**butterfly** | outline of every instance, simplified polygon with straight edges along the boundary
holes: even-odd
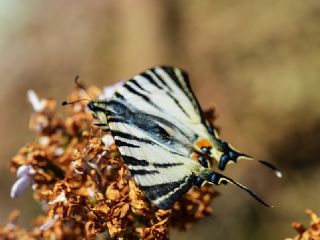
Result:
[[[188,74],[183,70],[177,67],[159,66],[150,69],[130,79],[115,91],[111,99],[95,101],[91,100],[87,105],[99,121],[96,125],[111,133],[124,161],[127,165],[131,174],[139,187],[146,197],[160,209],[168,209],[194,185],[201,187],[207,182],[217,185],[231,183],[241,188],[261,203],[269,207],[257,194],[238,182],[214,170],[210,165],[210,160],[220,170],[224,170],[228,164],[237,162],[242,159],[255,160],[250,156],[242,153],[220,138],[217,131],[211,123],[206,119],[197,99],[194,94],[190,85]],[[281,172],[269,162],[259,161],[274,170],[280,178]]]

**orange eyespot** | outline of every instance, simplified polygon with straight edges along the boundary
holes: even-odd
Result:
[[[194,152],[191,154],[191,158],[194,160],[198,162],[199,154]]]
[[[212,148],[212,143],[210,143],[207,139],[203,138],[199,138],[201,139],[197,140],[195,144],[199,150],[200,149],[204,147],[211,148]]]

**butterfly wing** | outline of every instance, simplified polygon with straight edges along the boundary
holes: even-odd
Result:
[[[148,199],[160,208],[165,209],[170,208],[172,204],[189,190],[193,183],[193,172],[199,164],[168,147],[159,144],[159,139],[151,137],[145,134],[144,130],[138,128],[130,124],[117,122],[119,123],[109,123],[111,132],[122,156],[137,184]]]
[[[216,132],[204,118],[203,113],[190,87],[187,74],[179,68],[161,67],[155,67],[133,78],[117,90],[110,101],[90,103],[89,108],[96,113],[102,124],[107,124],[123,158],[135,180],[148,199],[160,208],[165,209],[170,208],[173,203],[190,189],[193,183],[207,181],[216,184],[220,184],[222,179],[241,187],[247,191],[253,196],[255,195],[238,183],[213,171],[206,166],[202,166],[190,157],[196,150],[195,144],[199,139],[213,142],[218,139]]]

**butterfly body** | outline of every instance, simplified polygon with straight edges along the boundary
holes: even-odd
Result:
[[[237,182],[216,172],[211,169],[210,162],[214,161],[222,171],[228,163],[235,162],[242,157],[249,158],[249,156],[239,152],[220,139],[215,128],[204,118],[203,112],[191,89],[187,73],[179,68],[167,67],[156,67],[136,76],[117,89],[112,98],[106,101],[90,101],[88,107],[97,117],[102,128],[110,131],[120,152],[132,175],[140,188],[148,199],[160,208],[167,209],[171,207],[173,203],[190,189],[193,184],[200,187],[206,182],[217,184],[224,182],[232,183],[242,188],[263,203],[255,194]]]

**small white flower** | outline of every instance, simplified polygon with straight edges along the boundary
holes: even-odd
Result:
[[[97,156],[96,164],[99,165],[100,161],[104,158],[103,157],[107,155],[107,151],[103,151],[102,153]]]
[[[13,185],[11,189],[10,195],[12,199],[18,197],[24,193],[27,188],[28,187],[32,184],[33,180],[33,178],[27,175],[17,179],[15,183]]]
[[[87,161],[88,165],[92,168],[98,171],[99,169],[98,165],[95,163],[91,161]]]
[[[107,172],[109,173],[115,169],[116,168],[112,165],[108,165],[107,168]]]
[[[48,120],[43,116],[39,116],[39,118],[38,122],[35,126],[35,130],[38,132],[39,132],[43,129],[49,125]]]
[[[9,222],[8,224],[7,222],[6,228],[11,229],[15,227],[15,224],[11,222]]]
[[[57,203],[58,202],[65,202],[63,201],[67,200],[65,194],[65,193],[63,190],[56,198],[48,202],[48,204],[52,205],[53,204]]]
[[[125,82],[125,81],[121,80],[123,81],[120,81],[112,85],[104,87],[103,90],[102,94],[99,96],[99,100],[103,100],[106,101],[110,100],[113,95],[117,89],[123,86]]]
[[[114,143],[114,140],[112,136],[108,134],[107,134],[102,137],[102,141],[108,150]]]
[[[39,138],[39,144],[45,146],[49,144],[50,140],[48,136],[43,136]]]
[[[93,189],[88,187],[88,188],[86,189],[88,194],[92,199],[95,195],[95,191],[94,193]]]
[[[16,176],[18,178],[20,178],[26,175],[34,175],[35,173],[35,171],[32,166],[28,165],[22,165],[17,169]]]
[[[55,222],[59,219],[59,215],[57,214],[55,214],[53,218],[51,220],[44,224],[40,226],[40,230],[44,231],[47,230],[53,226]]]
[[[77,168],[79,167],[77,161],[72,161],[71,164],[75,173],[80,174],[81,175],[85,173],[83,171],[79,171]]]
[[[10,194],[11,198],[15,198],[18,197],[23,194],[28,187],[33,183],[33,175],[35,174],[35,170],[29,165],[21,165],[17,170],[16,177],[17,175],[17,179],[16,181],[11,188]]]
[[[46,212],[50,211],[49,210],[49,205],[47,201],[43,200],[40,202],[42,210]]]
[[[60,156],[64,153],[64,149],[61,147],[57,147],[59,148],[56,148],[54,152],[55,156]]]
[[[27,91],[27,97],[33,108],[35,112],[41,112],[44,108],[46,104],[46,100],[45,99],[41,99],[41,101],[39,98],[35,92],[35,91],[30,89],[30,90]]]
[[[80,112],[82,108],[81,104],[77,103],[76,102],[73,106],[73,111],[76,112]]]

